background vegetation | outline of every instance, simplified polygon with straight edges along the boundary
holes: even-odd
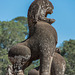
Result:
[[[26,39],[24,38],[28,35],[28,31],[27,18],[25,17],[18,17],[11,20],[12,21],[8,21],[6,22],[7,21],[3,21],[1,22],[0,20],[0,75],[5,75],[6,73],[8,64],[10,64],[9,60],[8,59],[8,55],[7,55],[9,50],[11,46],[15,44],[24,40]],[[68,75],[75,75],[75,40],[70,39],[69,41],[63,41],[63,42],[59,47],[61,50],[61,54],[65,59],[67,64],[66,69],[66,70],[65,74]],[[28,71],[35,67],[39,66],[39,62],[40,64],[39,60],[35,61],[25,70],[25,75],[28,75]]]

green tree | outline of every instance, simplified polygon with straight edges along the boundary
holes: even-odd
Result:
[[[15,45],[17,43],[22,41],[25,40],[25,36],[27,35],[27,29],[26,27],[25,24],[28,24],[26,23],[27,22],[27,19],[25,18],[25,21],[24,20],[21,22],[21,20],[18,20],[17,22],[13,20],[9,21],[6,22],[6,21],[3,21],[3,22],[0,21],[0,75],[5,75],[6,74],[6,69],[8,64],[10,64],[9,60],[8,60],[8,51],[12,45]],[[20,19],[20,18],[19,18]],[[24,22],[23,21],[24,21]],[[23,23],[22,22],[23,22]]]
[[[68,75],[75,75],[75,40],[71,40],[67,41],[64,41],[61,47],[60,46],[61,50],[61,55],[64,56],[64,57],[66,61],[66,72],[64,72]]]
[[[23,24],[28,24],[27,19],[26,17],[17,17],[13,19],[12,20],[16,22],[18,21]]]
[[[19,22],[23,24],[23,26],[24,24],[27,30],[26,34],[25,32],[26,36],[25,39],[27,39],[29,35],[27,34],[29,34],[29,30],[27,18],[25,17],[19,17],[12,19],[12,21],[17,22]]]

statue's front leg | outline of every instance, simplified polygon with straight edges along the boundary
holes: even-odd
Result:
[[[43,44],[43,47],[40,51],[40,75],[50,75],[51,73],[51,66],[53,58],[53,56],[55,49],[54,45],[49,46],[49,44],[45,43],[47,44]]]
[[[44,55],[43,57],[39,57],[41,58],[40,61],[40,75],[50,75],[51,74],[50,69],[51,71],[51,66],[53,58],[52,56],[51,56],[47,58],[46,59]]]

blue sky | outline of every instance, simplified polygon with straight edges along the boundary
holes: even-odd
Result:
[[[58,46],[65,40],[74,39],[75,41],[75,0],[49,0],[53,3],[54,7],[53,14],[52,15],[48,15],[48,18],[52,18],[56,19],[56,22],[53,24],[51,25],[56,29],[58,36],[58,42],[57,46]],[[28,9],[30,5],[34,0],[0,0],[0,21],[9,21],[16,17],[20,16],[24,16],[27,17],[27,15]]]

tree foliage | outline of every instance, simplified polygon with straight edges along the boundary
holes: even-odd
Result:
[[[27,24],[27,18],[21,17],[21,19],[20,18],[19,16],[19,20],[17,17],[17,21],[13,20],[5,22],[7,21],[5,21],[1,22],[0,20],[0,75],[5,75],[6,71],[6,68],[8,64],[10,64],[9,60],[8,59],[8,54],[7,56],[8,52],[8,51],[12,45],[16,45],[15,44],[24,40],[25,40],[25,36],[27,35],[27,27],[24,25]],[[22,22],[21,20],[22,19]]]
[[[17,17],[13,19],[12,20],[16,22],[18,21],[22,23],[23,24],[27,24],[28,22],[27,23],[27,18],[25,17]]]
[[[71,40],[67,41],[64,41],[61,47],[60,46],[61,50],[61,55],[64,56],[64,57],[66,61],[66,72],[64,72],[68,75],[75,75],[75,40]]]

